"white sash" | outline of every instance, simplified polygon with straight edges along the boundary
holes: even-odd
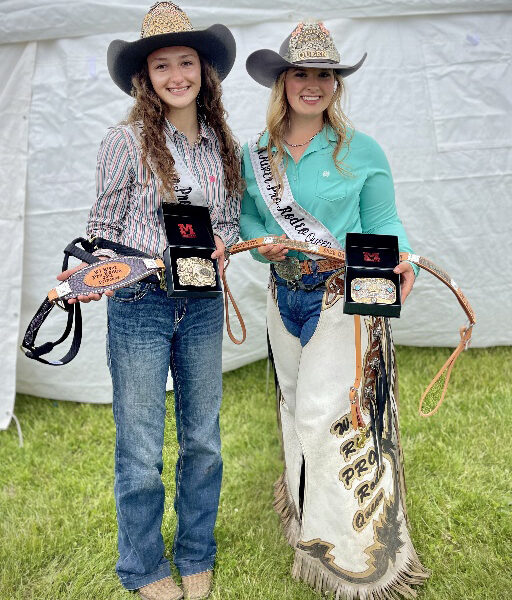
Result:
[[[174,188],[176,199],[179,204],[201,206],[208,206],[205,195],[199,183],[184,161],[170,137],[166,135],[166,144],[175,162],[175,168],[180,180],[174,184]],[[130,133],[137,144],[140,149],[141,147],[140,138],[139,138],[142,128],[141,123],[137,123],[127,128]],[[160,180],[152,164],[150,156],[148,162],[151,169],[158,181]]]
[[[177,200],[181,204],[201,206],[208,206],[205,195],[199,183],[191,171],[185,163],[172,140],[167,135],[166,144],[174,159],[176,171],[179,177],[179,181],[174,184],[175,195]]]
[[[280,199],[277,192],[277,185],[272,176],[267,149],[258,147],[259,135],[248,141],[249,154],[259,190],[271,214],[286,234],[288,238],[307,242],[336,249],[343,249],[339,242],[325,226],[296,202],[293,196],[286,173],[283,171],[283,192]],[[318,260],[317,256],[307,254],[309,258]]]

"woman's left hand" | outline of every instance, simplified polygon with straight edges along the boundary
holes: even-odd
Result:
[[[223,241],[219,236],[215,234],[214,238],[216,246],[216,250],[212,253],[211,258],[214,259],[218,259],[219,277],[223,278],[222,277],[224,269],[224,265],[225,245]]]
[[[415,274],[413,268],[409,262],[404,261],[399,263],[394,269],[394,273],[400,274],[401,288],[401,300],[403,304],[411,291],[414,284],[415,278]]]

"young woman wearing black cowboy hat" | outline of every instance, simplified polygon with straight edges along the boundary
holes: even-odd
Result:
[[[222,472],[220,448],[219,413],[222,392],[221,351],[223,311],[222,298],[169,298],[157,284],[142,282],[116,291],[108,300],[108,360],[113,382],[113,410],[116,427],[115,480],[119,557],[116,568],[123,586],[140,594],[145,600],[174,600],[204,598],[210,593],[216,547],[213,532],[218,506]],[[217,247],[211,258],[218,258],[221,270],[225,247],[237,241],[241,184],[238,147],[225,120],[220,83],[231,70],[235,57],[235,41],[227,27],[217,24],[203,30],[194,30],[186,14],[171,2],[158,2],[145,15],[140,39],[131,43],[115,39],[108,48],[108,68],[114,82],[136,100],[126,122],[109,130],[101,144],[97,165],[97,199],[91,210],[87,230],[88,235],[120,243],[151,255],[161,255],[166,239],[158,218],[162,201],[176,202],[176,196],[186,194],[190,203],[208,205]],[[178,516],[173,551],[174,562],[182,576],[183,590],[173,582],[161,532],[165,492],[161,477],[167,372],[170,367],[173,379],[179,452],[176,467],[176,492],[174,504]],[[81,301],[100,300],[98,295],[77,298]],[[182,190],[185,178],[190,184]]]
[[[411,587],[427,577],[414,549],[406,523],[405,497],[397,414],[397,381],[389,319],[357,318],[343,313],[343,273],[335,263],[287,250],[278,243],[251,251],[257,260],[272,263],[267,312],[269,340],[279,386],[279,408],[286,469],[276,486],[276,508],[281,516],[288,541],[295,547],[294,577],[306,581],[319,592],[333,592],[336,598],[376,600],[416,596]],[[259,49],[247,58],[247,71],[258,83],[271,88],[266,130],[244,146],[243,165],[247,188],[243,197],[240,223],[243,240],[276,235],[342,250],[347,232],[398,235],[400,251],[411,251],[395,206],[393,184],[385,154],[373,139],[352,128],[339,106],[345,78],[361,67],[367,55],[354,65],[343,64],[330,34],[321,21],[301,21],[277,52]],[[411,290],[415,276],[412,265],[404,261],[394,268],[401,276],[402,301]],[[361,363],[364,367],[364,398],[357,402],[355,376]],[[359,412],[353,421],[351,399],[357,404]]]

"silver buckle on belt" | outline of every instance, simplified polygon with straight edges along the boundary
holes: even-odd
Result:
[[[288,281],[296,281],[301,279],[302,275],[300,266],[299,259],[295,257],[287,257],[282,261],[277,261],[273,263],[274,270],[280,277]]]

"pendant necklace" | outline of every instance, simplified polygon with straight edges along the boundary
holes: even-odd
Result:
[[[312,141],[314,138],[321,130],[319,130],[308,140],[303,143],[295,144],[290,143],[285,140],[284,140],[287,145],[294,148],[296,147],[300,147],[304,146]]]

